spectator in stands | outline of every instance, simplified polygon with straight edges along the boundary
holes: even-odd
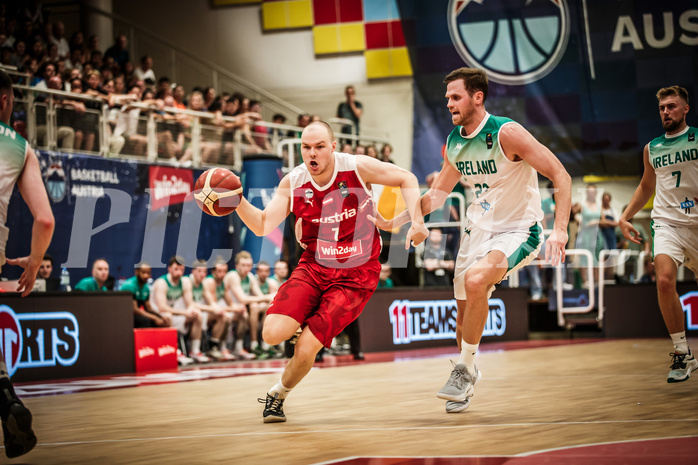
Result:
[[[104,64],[104,59],[103,54],[99,51],[92,51],[89,57],[89,62],[93,69],[97,70],[101,70]]]
[[[354,149],[354,154],[357,155],[366,155],[366,147],[358,143]]]
[[[277,260],[274,264],[274,270],[273,279],[279,283],[279,284],[283,284],[288,279],[289,273],[289,266],[287,261],[283,260]]]
[[[87,46],[85,51],[88,55],[92,53],[94,51],[102,51],[100,44],[99,36],[93,34],[89,37]]]
[[[261,292],[272,299],[278,290],[280,285],[276,280],[270,277],[271,273],[270,265],[266,261],[260,260],[257,265],[256,279]],[[266,312],[268,305],[257,305],[252,307],[256,307],[257,313],[251,312],[250,319],[251,325],[251,334],[259,334],[262,330]],[[280,352],[274,347],[267,345],[263,340],[261,344],[257,343],[258,337],[252,344],[253,353],[260,359],[276,357]]]
[[[261,108],[261,102],[255,100],[251,100],[249,111],[245,116],[246,123],[243,128],[244,154],[265,153],[271,153],[272,151],[266,126],[259,123],[262,121]]]
[[[83,93],[97,99],[93,100],[85,101],[85,105],[89,111],[81,118],[82,122],[81,128],[84,134],[84,142],[82,150],[89,152],[94,150],[96,135],[99,130],[99,115],[103,105],[106,100],[107,96],[106,92],[101,88],[101,73],[96,69],[94,69],[87,74],[86,84],[88,85],[83,89]]]
[[[612,208],[611,203],[612,198],[610,193],[604,192],[602,196],[601,216],[599,223],[600,232],[603,237],[606,249],[616,249],[617,247],[615,229],[618,225],[618,220],[619,216],[616,210]]]
[[[40,69],[39,74],[41,78],[33,87],[40,89],[48,89],[48,80],[55,75],[55,64],[46,62]]]
[[[252,273],[253,262],[251,254],[246,251],[242,251],[235,255],[235,269],[228,272],[225,278],[225,282],[226,292],[230,293],[235,301],[247,306],[250,317],[250,338],[252,350],[258,345],[258,336],[257,331],[259,326],[258,321],[259,316],[265,312],[272,300],[271,296],[263,294],[255,277]],[[235,354],[238,358],[249,359],[256,358],[253,354],[248,353],[243,347],[243,341],[239,336],[236,342],[236,350]]]
[[[83,70],[83,53],[81,49],[77,48],[71,50],[69,54],[68,60],[66,62],[66,69],[73,69],[81,71]]]
[[[24,16],[28,22],[32,27],[40,28],[44,23],[46,16],[42,5],[40,0],[32,0],[25,5],[27,5],[24,11]]]
[[[370,145],[366,146],[366,155],[372,158],[378,158],[378,153],[376,148],[375,145]]]
[[[129,153],[139,155],[145,154],[145,150],[147,143],[147,137],[137,132],[140,112],[140,108],[131,106],[128,103],[140,101],[141,91],[140,87],[134,85],[130,88],[128,93],[122,101],[123,105],[118,114],[114,130],[109,142],[109,152],[115,154],[119,154],[127,141],[129,144]]]
[[[75,289],[77,291],[106,291],[108,290],[105,284],[109,276],[109,265],[105,258],[98,258],[93,262],[92,271],[92,275],[81,280],[76,284]]]
[[[379,277],[379,282],[377,288],[393,288],[394,284],[391,278],[392,270],[390,263],[386,262],[381,264],[381,269]]]
[[[209,348],[206,355],[215,360],[219,360],[223,359],[223,354],[220,349],[221,341],[225,330],[230,324],[232,319],[224,309],[217,304],[215,297],[205,291],[204,282],[208,269],[205,261],[198,261],[193,264],[191,272],[189,276],[184,278],[189,280],[191,284],[193,302],[196,307],[201,312],[203,331],[210,331]]]
[[[70,47],[68,42],[65,36],[65,25],[59,21],[53,24],[53,36],[51,42],[56,44],[58,52],[58,56],[65,58],[70,51]]]
[[[152,274],[152,270],[149,264],[145,263],[141,263],[136,266],[134,276],[126,280],[120,287],[120,291],[127,291],[132,293],[134,298],[133,304],[134,314],[134,328],[168,327],[171,325],[171,321],[152,309],[149,302],[150,296],[150,289],[147,284]]]
[[[392,163],[394,164],[394,162],[391,156],[393,152],[393,148],[389,143],[385,143],[382,147],[380,151],[380,157],[381,161]]]
[[[577,233],[576,248],[591,251],[595,263],[597,263],[599,253],[604,247],[604,240],[599,231],[599,227],[602,210],[597,200],[597,189],[595,184],[587,184],[585,192],[585,198],[581,205],[579,228]],[[582,279],[585,283],[587,278],[587,273],[583,272]],[[586,266],[585,260],[580,260],[580,266]],[[594,276],[599,276],[595,270]]]
[[[174,107],[180,109],[186,109],[185,97],[186,93],[184,87],[181,85],[176,85],[173,91]]]
[[[27,52],[26,47],[26,43],[22,40],[16,40],[15,43],[12,57],[11,64],[21,70],[24,68],[27,62],[30,58],[30,56]]]
[[[165,98],[173,95],[172,83],[168,77],[164,76],[159,78],[157,83],[156,92],[157,97],[164,100]]]
[[[199,363],[207,363],[210,359],[201,353],[202,319],[201,313],[194,304],[191,283],[188,279],[183,279],[185,266],[182,257],[173,256],[168,262],[167,273],[154,281],[150,297],[150,306],[162,315],[171,318],[172,326],[183,334],[188,334],[190,359]],[[185,364],[189,362],[184,355],[179,355],[180,363]]]
[[[119,75],[114,77],[114,89],[113,94],[119,95],[123,95],[127,93],[126,84],[123,75]]]
[[[143,80],[147,85],[152,86],[156,83],[156,78],[154,72],[152,68],[153,64],[153,58],[149,55],[144,55],[140,61],[140,66],[134,70],[134,76],[139,80]]]
[[[240,333],[240,337],[244,338],[249,318],[246,306],[242,304],[233,302],[232,297],[226,290],[224,281],[228,270],[228,265],[225,261],[219,260],[215,264],[209,276],[204,279],[204,291],[208,296],[208,301],[216,302],[219,307],[225,310],[229,318],[229,322],[245,330]],[[222,360],[235,360],[235,356],[230,351],[227,344],[228,335],[230,327],[222,334],[219,346]],[[215,340],[210,341],[215,344]]]
[[[6,33],[6,37],[4,41],[0,42],[0,46],[8,46],[13,49],[17,40],[15,33],[17,27],[17,23],[16,19],[11,19],[7,22],[5,31]]]
[[[64,150],[72,151],[75,143],[75,131],[73,128],[76,113],[83,115],[85,111],[85,105],[78,101],[65,99],[59,96],[54,96],[53,99],[56,106],[56,140],[58,147]],[[46,118],[46,109],[37,109],[37,137],[43,146],[47,145],[46,137],[47,133]],[[48,80],[48,88],[55,90],[62,90],[62,80],[60,75],[53,75]]]
[[[343,153],[353,154],[353,149],[352,145],[348,142],[344,142],[341,146],[340,152]]]
[[[130,60],[130,56],[127,47],[128,42],[126,36],[122,34],[123,35],[118,35],[115,39],[115,43],[109,48],[107,50],[104,54],[105,57],[112,57],[119,67],[125,71],[125,64]]]
[[[352,134],[359,135],[359,124],[363,111],[363,107],[361,103],[355,99],[355,87],[350,85],[345,88],[345,101],[338,105],[336,117],[340,118],[347,119],[352,121],[353,125],[347,124],[340,129],[343,134]]]
[[[213,86],[208,86],[203,92],[203,107],[208,111],[215,111],[211,109],[211,108],[217,96],[216,90]]]
[[[134,84],[138,81],[134,74],[135,72],[135,67],[133,63],[129,60],[121,67],[127,86]]]
[[[71,51],[78,49],[82,51],[85,51],[84,34],[80,31],[75,31],[71,36],[69,43],[69,47]]]
[[[440,227],[431,229],[424,248],[424,256],[423,279],[424,287],[447,287],[452,286],[453,278],[452,274],[455,264],[452,252],[446,246],[445,238]]]
[[[46,62],[47,56],[47,51],[42,41],[40,40],[35,40],[32,44],[29,52],[31,58],[36,59],[39,66],[42,66]]]

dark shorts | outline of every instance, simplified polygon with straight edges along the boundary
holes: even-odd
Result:
[[[381,266],[376,258],[357,268],[329,268],[319,265],[313,261],[302,258],[299,264],[286,282],[282,284],[266,314],[280,314],[289,316],[297,321],[303,326],[309,326],[312,332],[325,347],[330,347],[333,338],[340,334],[344,328],[358,317],[377,287]]]

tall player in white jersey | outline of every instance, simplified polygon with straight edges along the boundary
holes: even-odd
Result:
[[[0,269],[5,264],[18,265],[25,269],[19,280],[17,292],[21,292],[25,298],[33,288],[37,273],[51,240],[55,224],[54,218],[42,178],[38,159],[26,140],[9,126],[13,108],[14,98],[11,79],[4,71],[0,71]],[[32,415],[16,395],[9,377],[4,355],[0,352],[0,416],[4,438],[5,454],[11,458],[27,453],[35,446],[37,439],[32,429]],[[32,230],[30,255],[15,259],[5,259],[5,248],[9,231],[6,226],[7,208],[15,183],[34,218]]]
[[[509,119],[490,115],[484,106],[488,91],[488,81],[485,71],[473,68],[459,68],[445,77],[447,106],[455,126],[447,141],[447,158],[429,190],[421,198],[422,213],[426,214],[440,208],[461,177],[465,176],[476,197],[467,210],[468,223],[456,261],[454,292],[458,307],[456,337],[461,353],[448,381],[436,396],[446,400],[446,412],[453,413],[464,411],[469,405],[476,384],[481,376],[475,365],[475,357],[489,312],[488,300],[496,284],[532,261],[540,250],[542,228],[539,222],[543,217],[536,171],[553,181],[557,206],[553,230],[546,242],[546,257],[555,265],[564,259],[571,199],[571,179],[560,162],[551,151],[541,144],[521,125]],[[404,222],[404,215],[399,215],[393,222],[378,222],[381,228],[391,228]]]
[[[649,200],[655,194],[651,216],[652,222],[653,251],[659,306],[675,348],[667,381],[671,383],[685,381],[698,366],[698,362],[690,350],[686,339],[684,314],[676,288],[677,270],[682,263],[698,276],[698,142],[696,138],[698,128],[688,126],[686,120],[689,109],[687,91],[678,85],[658,90],[659,111],[665,134],[654,139],[646,145],[643,152],[644,172],[640,183],[619,221],[619,227],[627,239],[640,244],[640,235],[630,222],[633,217]]]
[[[301,231],[300,240],[305,249],[298,265],[279,289],[268,309],[263,329],[263,340],[273,346],[291,338],[301,328],[293,356],[287,364],[279,382],[268,391],[265,399],[258,399],[265,404],[263,419],[265,423],[287,421],[283,411],[284,399],[309,371],[320,349],[331,345],[333,339],[351,322],[357,318],[377,286],[380,270],[380,235],[369,217],[375,215],[371,194],[371,183],[400,187],[413,222],[407,236],[407,242],[421,243],[428,235],[418,203],[418,182],[413,174],[395,165],[364,156],[357,156],[334,152],[336,145],[333,132],[327,123],[319,121],[308,124],[301,136],[301,151],[303,163],[282,179],[274,195],[262,212],[243,198],[236,211],[244,223],[257,235],[269,235],[292,211],[300,222],[296,229]]]

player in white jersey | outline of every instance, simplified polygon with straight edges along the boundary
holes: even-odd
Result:
[[[19,278],[17,291],[25,298],[33,289],[38,270],[52,238],[55,222],[43,181],[37,157],[25,139],[10,127],[14,98],[11,79],[4,71],[0,71],[0,269],[5,264],[21,266],[25,270]],[[5,453],[10,458],[17,457],[30,451],[36,445],[37,439],[32,429],[32,414],[16,395],[9,377],[4,355],[0,352],[0,416],[4,438]],[[16,184],[33,217],[30,256],[13,259],[5,258],[5,248],[9,231],[5,225],[7,217],[7,207],[15,185]]]
[[[422,213],[426,214],[440,208],[461,177],[465,176],[476,197],[467,210],[468,223],[456,262],[454,292],[458,307],[456,337],[461,354],[448,382],[438,393],[438,397],[447,400],[446,411],[450,413],[461,412],[469,406],[475,385],[481,376],[475,365],[475,356],[488,316],[488,300],[496,284],[534,259],[540,250],[542,228],[539,222],[543,217],[537,179],[537,172],[553,181],[557,206],[553,230],[546,242],[546,257],[555,265],[564,260],[564,249],[568,239],[567,230],[571,200],[571,179],[560,162],[551,151],[541,144],[522,126],[508,118],[496,117],[487,113],[484,106],[488,90],[488,81],[485,71],[472,68],[459,68],[445,78],[447,104],[455,128],[447,140],[447,158],[429,190],[421,198]],[[402,224],[407,219],[402,213],[394,221],[386,222],[380,217],[378,223],[383,229]]]
[[[628,240],[640,244],[642,238],[629,221],[649,200],[654,192],[655,196],[651,217],[652,221],[653,253],[660,310],[674,345],[671,368],[666,381],[670,383],[685,381],[698,366],[698,362],[691,352],[686,339],[684,314],[676,288],[677,270],[682,263],[698,275],[698,143],[696,139],[698,128],[688,126],[686,120],[689,109],[687,91],[677,85],[658,90],[659,111],[666,134],[654,139],[646,145],[643,152],[644,172],[640,183],[619,221],[619,227]]]

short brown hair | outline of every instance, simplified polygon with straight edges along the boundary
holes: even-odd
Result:
[[[463,79],[466,90],[471,97],[474,93],[479,91],[483,92],[483,103],[485,102],[488,94],[488,80],[486,71],[476,68],[471,68],[463,67],[453,71],[447,75],[443,82],[447,84],[458,79]]]
[[[660,100],[670,96],[677,96],[684,100],[687,105],[689,101],[688,94],[686,89],[677,85],[673,85],[675,86],[666,87],[659,90],[656,95],[657,99]]]

